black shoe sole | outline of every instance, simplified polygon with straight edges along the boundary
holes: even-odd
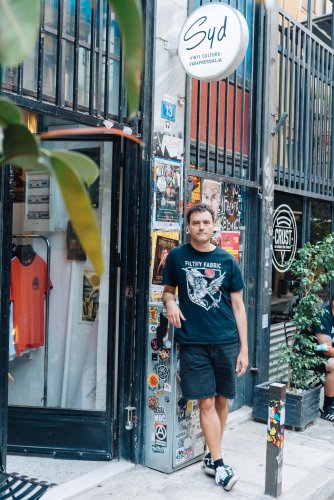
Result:
[[[212,477],[215,477],[215,469],[213,468],[208,467],[204,464],[202,464],[202,466],[204,470],[204,472],[208,475]]]

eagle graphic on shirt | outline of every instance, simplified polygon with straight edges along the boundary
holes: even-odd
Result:
[[[220,288],[223,282],[226,272],[222,274],[217,270],[206,268],[197,268],[187,267],[182,269],[186,272],[186,277],[188,296],[191,301],[207,310],[217,307],[221,299],[221,292]],[[217,272],[220,276],[215,277]]]

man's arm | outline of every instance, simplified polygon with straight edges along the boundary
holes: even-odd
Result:
[[[322,351],[323,354],[328,357],[334,358],[334,349],[332,346],[331,336],[325,333],[316,333],[316,337],[319,344],[327,344],[328,348],[328,350],[326,351]]]
[[[169,322],[178,328],[182,327],[181,326],[181,319],[185,320],[184,316],[176,303],[176,298],[175,293],[176,287],[168,286],[170,285],[165,285],[162,297],[162,299],[167,309],[167,318]]]
[[[230,293],[232,309],[236,320],[240,343],[240,351],[237,360],[236,371],[238,376],[242,375],[246,372],[248,365],[248,351],[247,328],[247,320],[245,308],[243,301],[242,294],[242,290]]]

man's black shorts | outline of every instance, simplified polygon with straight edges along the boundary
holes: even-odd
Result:
[[[180,344],[180,370],[182,397],[188,400],[193,399],[205,399],[217,396],[222,396],[228,399],[233,399],[236,394],[236,363],[239,352],[239,344],[220,345],[208,344]]]

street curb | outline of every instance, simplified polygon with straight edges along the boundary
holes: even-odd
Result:
[[[75,498],[79,495],[89,490],[100,483],[120,473],[132,470],[135,468],[135,464],[122,460],[120,461],[113,461],[108,464],[86,474],[67,482],[49,489],[43,496],[43,500],[67,500]]]
[[[282,500],[294,500],[297,498],[302,498],[305,500],[332,500],[334,492],[334,479],[333,481],[334,470],[333,457],[329,461],[313,471],[308,476],[306,481],[305,478],[286,492],[282,494]],[[310,485],[317,484],[318,486],[310,493]],[[283,479],[284,477],[284,464],[283,466]]]
[[[104,466],[100,467],[93,471],[67,482],[49,489],[43,496],[43,500],[69,500],[75,498],[106,480],[121,473],[135,469],[135,464],[122,460],[120,461],[113,461]],[[226,431],[250,420],[252,413],[252,407],[245,406],[229,414],[226,426]]]

